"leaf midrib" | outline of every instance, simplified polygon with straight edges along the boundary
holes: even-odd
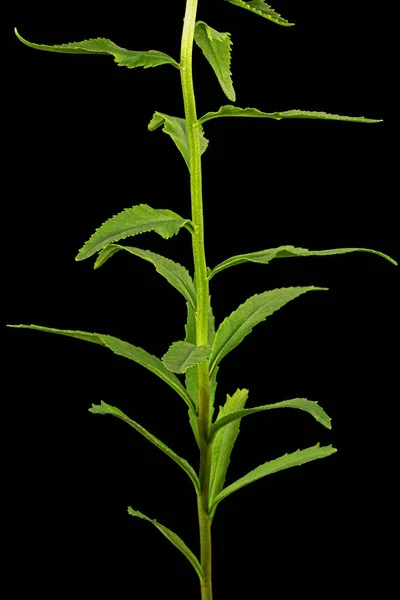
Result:
[[[250,319],[252,317],[260,312],[265,305],[263,307],[259,307],[259,309],[251,314],[239,327],[232,332],[224,345],[219,352],[210,368],[210,375],[214,368],[217,363],[218,359],[234,335],[238,333],[243,328],[247,325],[246,324]],[[251,298],[261,297],[263,294],[257,294]],[[275,296],[270,298],[271,302]],[[227,319],[231,318],[228,315]],[[240,306],[235,312],[239,310]],[[216,338],[218,334],[218,330],[216,336]],[[222,322],[221,326],[224,324]],[[265,320],[266,316],[264,319]]]
[[[173,224],[177,222],[180,223],[186,219],[178,218],[180,219],[174,217],[170,219],[166,218],[162,220],[158,220],[156,221],[152,220],[150,225],[146,224],[128,227],[128,228],[119,230],[118,233],[112,234],[103,238],[104,239],[93,246],[92,245],[90,250],[91,254],[95,254],[98,250],[103,248],[106,245],[111,244],[115,239],[125,239],[126,237],[130,237],[130,233],[135,231],[140,230],[139,233],[143,232],[148,232],[153,230],[157,227],[161,225],[165,225],[167,223]],[[87,254],[83,251],[84,247],[81,252],[77,255],[80,256]],[[94,233],[92,237],[98,233],[96,232]],[[131,234],[135,236],[135,233]],[[87,243],[91,242],[89,240]]]

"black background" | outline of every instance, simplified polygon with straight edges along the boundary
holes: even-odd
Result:
[[[214,523],[214,598],[285,598],[296,592],[333,598],[341,591],[387,595],[392,559],[386,544],[395,528],[393,483],[396,473],[395,419],[398,415],[398,272],[392,264],[372,255],[358,253],[337,257],[277,260],[266,266],[249,264],[226,270],[212,281],[211,292],[217,324],[249,296],[277,287],[308,285],[329,287],[330,291],[305,295],[263,323],[221,364],[217,404],[239,387],[250,389],[248,407],[295,397],[317,399],[334,421],[330,432],[300,411],[274,411],[244,419],[228,475],[228,484],[264,461],[320,441],[340,449],[333,457],[259,481],[220,503]],[[3,420],[9,562],[16,594],[38,591],[43,598],[56,598],[65,593],[112,598],[198,598],[198,579],[185,559],[149,524],[127,516],[128,504],[175,530],[197,552],[196,504],[191,481],[165,456],[121,422],[87,412],[91,404],[103,400],[115,404],[197,467],[197,454],[183,401],[151,373],[97,346],[30,331],[6,330],[7,366]],[[158,131],[150,135],[146,128],[154,110],[183,117],[179,73],[169,66],[135,71],[117,67],[109,57],[59,55],[31,50],[9,35],[7,109],[3,116],[7,142],[5,202],[5,321],[110,333],[162,357],[171,342],[184,337],[185,302],[149,264],[121,253],[96,272],[92,260],[76,264],[73,257],[98,225],[124,208],[141,203],[190,215],[187,167],[169,138]],[[211,267],[231,255],[287,244],[317,249],[352,246],[374,248],[400,259],[395,186],[392,34],[386,20],[358,0],[339,9],[328,2],[279,0],[273,7],[297,25],[284,29],[220,0],[201,0],[198,17],[220,31],[231,31],[234,45],[232,69],[239,107],[253,106],[266,111],[300,108],[385,119],[377,125],[322,122],[219,119],[205,125],[210,144],[203,161],[207,260]],[[28,40],[50,44],[103,36],[128,49],[160,49],[178,59],[185,0],[165,2],[119,3],[102,8],[94,3],[13,4],[10,21]],[[194,55],[195,81],[199,115],[229,103],[197,47]],[[192,268],[189,233],[184,231],[168,241],[149,233],[132,243],[165,255]]]

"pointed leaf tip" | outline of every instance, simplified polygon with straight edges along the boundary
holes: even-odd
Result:
[[[168,209],[155,209],[146,204],[141,204],[126,209],[104,222],[84,245],[80,250],[76,258],[77,262],[90,257],[101,250],[106,246],[114,242],[143,233],[153,231],[167,239],[178,233],[182,227],[188,228],[189,220],[181,217],[174,212]]]
[[[129,514],[147,521],[151,523],[187,558],[197,573],[201,582],[205,581],[204,571],[197,558],[194,554],[177,534],[160,523],[155,519],[151,519],[139,511],[133,509],[129,506],[127,510]]]
[[[285,19],[263,0],[253,0],[244,2],[243,0],[226,0],[230,3],[239,7],[250,11],[275,23],[282,26],[293,26],[295,23],[291,23]]]
[[[124,246],[116,244],[110,244],[101,250],[95,263],[95,269],[104,264],[107,260],[117,252],[124,250],[133,255],[141,258],[153,264],[157,271],[162,276],[183,295],[194,311],[196,310],[197,300],[197,296],[193,281],[187,269],[178,263],[150,251],[128,246]]]
[[[251,483],[266,476],[295,466],[299,466],[318,459],[324,458],[336,453],[337,449],[331,445],[325,446],[321,446],[318,442],[315,446],[307,448],[303,450],[298,450],[292,453],[284,455],[274,460],[272,460],[260,465],[233,483],[222,490],[213,500],[211,508],[211,515],[213,516],[219,502],[234,492]]]
[[[116,63],[120,66],[124,66],[128,68],[144,67],[145,68],[153,67],[165,64],[170,64],[180,70],[180,65],[171,57],[165,53],[153,50],[145,51],[131,51],[119,46],[110,40],[105,38],[94,38],[85,40],[78,42],[74,42],[58,45],[48,45],[33,43],[23,38],[15,28],[15,34],[22,43],[32,48],[45,51],[51,52],[73,54],[112,55]]]
[[[92,408],[88,410],[95,414],[110,415],[115,416],[129,425],[160,450],[168,456],[184,470],[191,480],[197,493],[200,491],[200,483],[197,475],[192,466],[184,459],[175,453],[172,449],[167,446],[160,440],[149,432],[138,423],[132,420],[119,409],[102,401],[100,405],[92,405]]]
[[[260,118],[266,118],[275,120],[290,119],[305,119],[318,120],[341,121],[361,123],[376,123],[382,120],[373,119],[362,117],[354,117],[328,113],[317,111],[307,111],[295,109],[284,111],[278,111],[270,113],[264,112],[252,107],[242,108],[231,105],[224,105],[217,111],[211,111],[202,116],[198,121],[200,125],[212,119],[223,117],[237,117]]]
[[[134,346],[115,337],[104,334],[86,332],[70,330],[64,330],[34,325],[18,325],[19,328],[31,329],[70,337],[94,343],[106,347],[118,355],[134,361],[155,374],[159,377],[180,395],[190,409],[194,411],[195,409],[193,402],[182,384],[176,376],[164,366],[160,359],[150,354],[142,348]]]
[[[232,76],[230,69],[231,59],[231,49],[232,43],[230,37],[231,33],[221,33],[212,28],[203,21],[196,22],[194,38],[196,43],[202,51],[205,57],[212,67],[225,94],[233,103],[236,99],[236,95],[233,87]]]
[[[363,248],[341,248],[315,251],[304,248],[287,245],[245,254],[235,255],[224,261],[211,270],[207,277],[210,279],[223,270],[233,266],[242,264],[246,262],[250,262],[262,264],[267,264],[272,260],[277,258],[296,257],[323,256],[339,255],[356,252],[371,253],[381,257],[387,260],[397,266],[397,262],[389,256],[381,252],[375,250]]]
[[[212,347],[212,351],[210,359],[210,374],[222,359],[232,350],[241,343],[244,338],[252,331],[253,327],[265,320],[267,316],[271,315],[290,301],[310,291],[324,291],[328,288],[323,288],[311,286],[305,287],[293,287],[277,289],[254,295],[249,298],[225,319],[220,325],[216,333]]]
[[[217,431],[213,441],[212,450],[210,481],[210,504],[212,504],[215,497],[222,491],[230,461],[231,454],[240,430],[240,425],[241,419],[237,418],[228,423]],[[247,389],[238,389],[232,396],[227,395],[225,405],[219,408],[219,414],[216,421],[217,425],[222,419],[226,421],[229,416],[243,411],[249,392]]]
[[[297,399],[286,400],[272,404],[264,405],[249,409],[233,411],[226,415],[222,415],[220,414],[216,422],[212,424],[210,435],[211,440],[215,436],[218,431],[237,419],[241,419],[246,416],[273,409],[282,408],[286,408],[284,407],[299,409],[310,414],[318,422],[328,429],[332,429],[331,423],[331,419],[318,403],[304,398],[295,398]]]

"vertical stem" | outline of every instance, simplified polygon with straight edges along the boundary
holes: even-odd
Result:
[[[193,84],[192,61],[193,42],[198,0],[187,0],[182,37],[180,66],[186,125],[190,155],[190,179],[192,218],[194,229],[192,241],[197,293],[196,332],[196,345],[204,345],[208,343],[209,292],[204,243],[204,222],[203,213],[201,157],[199,127],[197,123],[196,104]],[[212,600],[211,561],[211,522],[208,512],[209,488],[211,461],[211,447],[208,441],[210,422],[210,385],[208,367],[208,362],[204,361],[198,367],[198,420],[200,447],[200,492],[198,496],[198,509],[200,540],[200,560],[206,578],[201,585],[201,600]]]

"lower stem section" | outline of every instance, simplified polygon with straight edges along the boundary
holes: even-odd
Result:
[[[211,566],[212,562],[211,545],[211,520],[208,514],[207,500],[204,496],[204,492],[198,495],[198,508],[200,537],[200,547],[201,563],[205,577],[205,581],[201,583],[201,600],[212,600],[212,581]]]

